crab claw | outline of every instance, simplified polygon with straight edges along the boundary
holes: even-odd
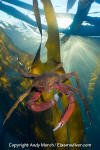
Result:
[[[74,110],[75,104],[74,100],[74,96],[72,95],[68,95],[68,98],[70,103],[66,108],[62,116],[60,121],[57,126],[52,130],[55,131],[61,127],[68,121],[72,114]]]
[[[59,122],[57,126],[53,129],[54,132],[58,129],[64,125],[60,122]]]
[[[28,107],[31,111],[36,112],[41,112],[46,110],[54,106],[59,99],[59,98],[58,94],[56,94],[54,95],[54,99],[52,100],[42,102],[37,104],[37,103],[34,102],[39,99],[37,98],[40,97],[41,93],[37,92],[38,93],[35,93],[31,100],[29,100],[27,104],[28,104]],[[36,97],[37,96],[39,97]]]

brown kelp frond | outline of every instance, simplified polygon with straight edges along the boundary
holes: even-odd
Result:
[[[42,30],[41,23],[41,19],[39,10],[38,5],[38,1],[37,0],[33,0],[33,9],[36,20],[38,27],[39,30],[41,35],[42,35]]]
[[[91,0],[79,0],[78,5],[77,11],[75,15],[72,23],[70,27],[71,33],[77,33],[80,28],[81,25],[88,13],[90,9],[91,5],[93,1]]]
[[[33,65],[40,57],[40,53],[42,40],[42,30],[41,19],[39,10],[38,5],[38,1],[37,0],[33,0],[33,9],[36,20],[38,28],[40,32],[41,36],[41,41],[38,49],[35,57],[32,63],[32,67]]]
[[[15,109],[18,107],[19,103],[21,103],[24,99],[24,98],[28,96],[32,89],[31,87],[30,89],[20,96],[19,98],[9,111],[7,114],[5,120],[4,118],[3,126],[5,123],[10,117]]]
[[[60,43],[59,32],[57,22],[56,16],[51,0],[45,1],[47,0],[41,0],[43,4],[44,8],[44,11],[47,24],[47,29],[48,37],[45,47],[46,45],[47,51],[47,61],[46,63],[42,63],[39,59],[34,63],[33,64],[31,68],[31,71],[29,71],[36,74],[40,74],[46,71],[46,72],[50,72],[55,66],[56,68],[56,65],[60,63]],[[62,68],[61,68],[62,70],[64,69]]]
[[[96,66],[94,69],[94,70],[91,74],[88,87],[88,98],[91,99],[93,98],[94,91],[95,89],[95,85],[98,78],[100,74],[100,54],[99,54],[97,59]]]
[[[59,32],[56,16],[55,11],[52,4],[51,0],[41,0],[43,4],[44,8],[44,12],[45,14],[47,25],[48,39],[46,43],[46,47],[48,51],[47,55],[48,59],[48,62],[52,63],[54,60],[55,64],[59,63],[60,59],[60,43]]]
[[[36,62],[37,62],[39,58],[40,60],[40,56],[41,46],[41,42],[40,44],[36,54],[34,59],[32,63],[32,65],[31,69],[35,63]]]

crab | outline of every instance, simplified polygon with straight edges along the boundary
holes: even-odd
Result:
[[[45,72],[40,75],[37,74],[21,73],[24,78],[28,78],[32,80],[33,81],[32,84],[31,88],[28,90],[23,94],[22,94],[10,110],[7,115],[3,123],[4,125],[13,112],[17,107],[24,99],[26,97],[32,92],[34,92],[33,96],[31,98],[27,103],[28,109],[32,111],[33,112],[40,112],[45,111],[48,109],[49,109],[54,106],[59,99],[59,95],[56,93],[53,100],[45,101],[40,102],[42,103],[36,103],[41,96],[43,91],[49,92],[53,89],[56,89],[59,93],[63,93],[67,96],[68,102],[69,103],[67,107],[66,107],[64,112],[58,124],[53,130],[54,131],[61,127],[68,121],[72,114],[74,110],[75,106],[75,99],[74,95],[75,93],[79,95],[83,101],[83,102],[85,106],[86,111],[89,118],[91,124],[91,116],[89,110],[88,104],[85,98],[80,92],[80,84],[78,74],[77,72],[65,73],[61,74],[57,74],[56,71],[63,65],[61,64],[60,64],[50,72]],[[77,88],[75,88],[69,85],[65,84],[66,83],[64,82],[73,76],[75,76],[76,81],[77,85]]]

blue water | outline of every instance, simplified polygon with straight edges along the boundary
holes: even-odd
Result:
[[[98,65],[98,69],[99,71],[97,79],[95,83],[92,99],[89,99],[88,96],[88,90],[91,74],[95,69],[97,65],[98,60],[100,53],[99,46],[100,48],[100,38],[86,37],[85,37],[74,36],[70,38],[69,41],[62,46],[62,59],[64,63],[64,67],[66,72],[69,72],[74,71],[78,72],[80,81],[81,83],[81,90],[84,95],[88,101],[89,103],[90,110],[92,117],[92,126],[89,126],[89,121],[85,112],[84,107],[81,101],[82,100],[78,98],[78,102],[80,106],[82,113],[84,123],[85,133],[83,141],[83,143],[85,142],[84,139],[86,138],[88,142],[86,142],[92,144],[92,145],[91,149],[95,150],[98,149],[99,145],[100,129],[100,115],[99,117],[100,111],[100,91],[99,93],[100,85],[100,65]],[[71,83],[72,82],[74,86],[76,86],[75,81],[74,79],[71,79]]]

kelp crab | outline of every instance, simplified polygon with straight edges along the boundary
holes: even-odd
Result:
[[[61,119],[58,124],[53,130],[54,131],[55,131],[59,128],[63,126],[68,120],[72,114],[73,110],[74,112],[75,102],[74,93],[78,94],[81,98],[82,99],[85,106],[86,111],[90,120],[90,124],[91,122],[91,116],[89,111],[88,104],[86,100],[82,94],[80,92],[80,84],[78,76],[79,75],[75,72],[68,73],[62,74],[58,74],[57,75],[56,70],[61,67],[61,64],[60,64],[50,72],[44,72],[44,73],[40,75],[34,74],[25,73],[21,73],[24,78],[28,78],[33,80],[31,88],[23,94],[22,94],[14,105],[10,110],[7,115],[3,123],[4,124],[11,115],[14,110],[15,110],[19,103],[23,101],[25,97],[27,97],[30,93],[34,91],[34,94],[28,102],[27,104],[29,109],[34,112],[39,112],[44,111],[50,108],[54,105],[55,105],[59,98],[58,94],[55,94],[53,100],[46,101],[46,102],[44,101],[40,103],[36,103],[41,96],[43,91],[49,92],[50,90],[54,89],[58,90],[59,93],[63,93],[68,97],[68,101],[69,103],[67,107],[66,107],[64,112],[61,118]],[[75,88],[64,83],[67,79],[72,78],[70,77],[75,76],[77,85],[77,88]]]

